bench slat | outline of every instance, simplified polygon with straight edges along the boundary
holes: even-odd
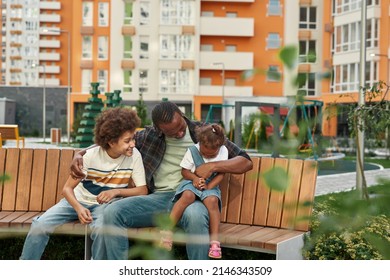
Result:
[[[3,191],[2,203],[1,210],[4,211],[15,211],[15,206],[17,190],[17,183],[19,166],[19,162],[20,150],[16,148],[8,149],[6,162],[5,167],[5,173],[11,177],[8,181],[4,182]]]
[[[269,240],[264,244],[264,248],[269,250],[276,251],[277,247],[277,244],[295,237],[302,235],[305,232],[299,231],[289,231],[285,232],[280,232],[280,235],[279,235],[274,238]]]
[[[284,196],[284,192],[273,190],[271,190],[270,197],[269,206],[266,225],[268,226],[275,227],[280,227],[281,218],[283,206]],[[287,172],[288,163],[288,159],[278,158],[277,157],[274,161],[274,167],[279,167],[286,171]]]
[[[298,230],[308,231],[310,222],[309,218],[312,212],[315,193],[315,189],[317,176],[317,171],[318,163],[315,161],[304,161],[304,164],[302,174],[301,188],[299,198],[299,205],[297,211],[297,215],[296,215],[299,220],[294,228]]]
[[[15,219],[11,222],[12,226],[18,226],[22,227],[25,224],[31,224],[33,218],[39,214],[41,213],[39,212],[25,212],[17,218]]]
[[[290,159],[288,167],[288,174],[290,179],[290,183],[285,193],[284,201],[283,214],[282,214],[280,227],[286,229],[290,228],[294,228],[296,220],[296,216],[297,206],[299,196],[302,173],[300,170],[302,170],[303,162],[302,160]]]
[[[18,176],[17,191],[16,205],[15,210],[18,211],[29,211],[29,199],[31,190],[30,185],[32,175],[33,149],[20,149],[20,161],[19,166],[21,166],[24,168],[19,168]]]
[[[238,240],[238,244],[242,246],[246,246],[248,247],[252,246],[252,241],[258,239],[259,239],[264,236],[266,236],[272,233],[273,232],[278,230],[277,228],[263,227],[258,227],[258,230],[252,233],[249,233],[241,236]]]
[[[60,154],[60,150],[56,149],[47,149],[46,167],[45,176],[44,188],[43,201],[42,210],[46,211],[48,209],[56,203],[57,195],[57,188],[59,170]]]
[[[29,210],[32,211],[43,211],[42,207],[43,201],[43,195],[45,175],[46,163],[46,156],[47,150],[41,149],[35,149],[33,157],[33,168],[32,172],[34,175],[31,181],[31,190]]]
[[[241,174],[231,174],[229,182],[228,195],[228,199],[227,206],[228,204],[227,216],[226,221],[230,223],[239,223],[242,203],[242,192],[244,180],[244,176]]]
[[[7,149],[0,149],[0,173],[1,175],[5,173],[5,163],[7,151]],[[4,183],[0,181],[0,210],[2,206],[3,184]]]
[[[226,234],[222,231],[221,230],[221,235],[224,236],[224,240],[224,244],[225,243],[229,245],[238,245],[238,241],[242,236],[249,235],[264,227],[253,226],[245,225],[236,225],[241,229],[238,231],[233,233],[229,233],[229,234],[225,236],[223,235]]]
[[[8,227],[10,226],[12,221],[18,218],[27,212],[12,212],[12,213],[6,216],[1,219],[0,220],[0,227]]]
[[[267,171],[274,167],[274,158],[262,158],[261,163],[259,169],[259,176],[257,189],[256,200],[255,210],[253,222],[253,225],[263,226],[267,225],[266,224],[268,213],[268,209],[270,201],[270,189],[265,183],[263,179],[260,174],[262,174]]]
[[[245,181],[243,185],[241,211],[241,215],[239,223],[244,224],[252,225],[253,223],[254,212],[256,201],[257,186],[258,176],[258,172],[260,164],[260,158],[253,158],[253,169],[245,174]]]
[[[70,165],[72,161],[74,153],[74,150],[68,149],[64,149],[62,150],[61,151],[60,160],[58,176],[57,189],[57,193],[56,200],[57,202],[61,199],[63,198],[62,191],[66,181],[68,178],[70,174]]]

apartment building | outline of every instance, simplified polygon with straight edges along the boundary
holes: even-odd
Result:
[[[300,90],[307,98],[324,101],[325,107],[337,103],[356,102],[359,88],[359,69],[361,0],[266,0],[115,0],[46,0],[0,0],[2,11],[2,42],[1,83],[5,85],[24,86],[42,85],[44,77],[47,85],[56,86],[71,86],[71,115],[72,123],[76,106],[88,102],[91,82],[99,82],[101,94],[119,89],[124,102],[134,104],[140,97],[150,106],[164,99],[178,103],[183,110],[199,119],[205,119],[211,105],[224,105],[216,108],[217,121],[222,117],[226,124],[232,117],[232,107],[236,100],[285,104]],[[389,0],[367,0],[367,48],[366,81],[371,84],[379,80],[388,81],[389,15]],[[334,136],[345,133],[345,117],[336,115],[330,119],[324,118],[322,130],[325,135]],[[290,69],[282,64],[278,56],[281,47],[291,45],[298,46],[299,62]],[[319,79],[320,73],[332,73],[331,79]],[[258,74],[249,76],[244,75],[254,68]],[[349,97],[340,98],[340,93],[347,93]],[[298,85],[290,83],[298,76]]]

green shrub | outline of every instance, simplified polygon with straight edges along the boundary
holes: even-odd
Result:
[[[311,260],[353,260],[390,259],[390,235],[389,194],[390,184],[386,183],[377,193],[368,200],[357,199],[356,191],[352,191],[348,193],[343,193],[327,196],[326,199],[316,199],[314,207],[313,218],[311,224],[311,234],[305,238],[305,245],[303,251],[304,258]]]

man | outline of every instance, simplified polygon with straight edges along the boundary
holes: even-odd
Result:
[[[147,127],[135,135],[136,148],[142,153],[149,195],[125,198],[108,205],[104,211],[104,224],[106,229],[113,230],[116,234],[111,234],[106,232],[102,234],[106,245],[108,259],[128,259],[129,244],[127,234],[127,228],[151,227],[155,225],[154,220],[157,214],[168,213],[171,206],[171,201],[177,187],[182,180],[180,163],[188,147],[197,142],[195,135],[195,128],[203,123],[188,120],[174,103],[166,101],[155,106],[152,112],[153,127]],[[186,233],[198,236],[196,244],[187,243],[187,254],[189,259],[193,260],[208,259],[209,242],[208,211],[202,202],[196,201],[187,207],[178,225],[183,228]],[[229,161],[206,163],[196,169],[196,173],[199,177],[208,178],[213,172],[226,173],[243,173],[251,169],[253,165],[247,153],[228,140],[226,146],[229,152]],[[73,177],[81,177],[82,157],[83,152],[80,152],[75,158],[71,168]]]

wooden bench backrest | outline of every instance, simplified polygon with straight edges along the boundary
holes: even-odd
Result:
[[[309,230],[309,219],[311,215],[317,175],[317,163],[313,161],[308,161],[293,159],[258,157],[252,157],[254,168],[245,174],[226,174],[221,186],[223,206],[221,218],[222,222],[292,229],[305,231]],[[0,184],[0,211],[45,211],[61,199],[61,191],[69,175],[69,169],[75,150],[71,149],[48,149],[9,148],[0,150],[0,174],[6,173],[11,178]],[[269,189],[262,178],[262,174],[275,166],[280,166],[288,172],[290,185],[284,193]]]
[[[1,211],[45,211],[61,199],[61,191],[69,175],[69,169],[74,153],[74,149],[31,149],[25,148],[21,149],[15,148],[8,148],[6,149],[0,149],[0,174],[6,173],[10,179],[0,184],[0,207]]]
[[[253,157],[253,169],[245,174],[226,174],[221,185],[222,198],[223,204],[221,221],[231,223],[281,228],[307,231],[309,228],[309,217],[311,216],[313,203],[314,199],[317,174],[317,164],[315,161],[292,159],[262,157],[264,158]],[[288,172],[289,178],[289,187],[283,192],[269,189],[261,175],[275,166],[279,166]]]
[[[19,133],[18,125],[0,125],[0,132],[3,140],[15,140],[20,138]]]

